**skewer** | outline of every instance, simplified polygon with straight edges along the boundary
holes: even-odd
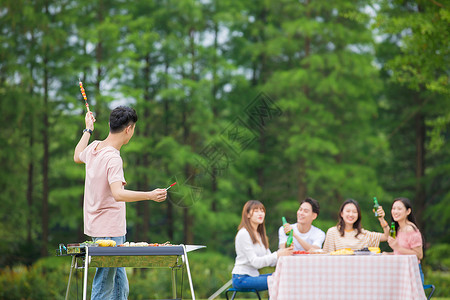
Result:
[[[178,183],[176,182],[174,182],[174,183],[170,185],[170,186],[165,189],[166,191],[176,184]]]
[[[86,95],[85,90],[81,81],[81,79],[79,79],[79,84],[81,92],[82,95],[84,100],[85,100],[85,104],[88,112],[90,113],[89,104],[88,104]]]

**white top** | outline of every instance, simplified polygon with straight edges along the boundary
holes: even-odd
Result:
[[[232,274],[246,275],[253,276],[260,276],[258,269],[269,266],[275,266],[277,261],[277,252],[271,253],[270,249],[266,249],[264,245],[260,243],[253,244],[252,240],[249,233],[245,228],[241,228],[238,232],[235,241],[236,255],[235,265],[232,271]]]
[[[325,239],[325,233],[320,229],[312,225],[310,229],[307,233],[302,233],[298,231],[297,223],[291,225],[295,233],[300,236],[303,240],[312,245],[322,248],[322,245]],[[279,245],[286,243],[288,237],[285,233],[282,225],[279,229]],[[306,251],[305,250],[294,236],[293,242],[295,251]]]

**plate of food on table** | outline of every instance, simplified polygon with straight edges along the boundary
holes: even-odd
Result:
[[[349,248],[340,249],[332,252],[331,251],[330,255],[376,255],[381,253],[380,248],[378,247],[364,247],[364,248],[356,250],[353,250]]]
[[[293,255],[300,255],[309,254],[311,253],[307,251],[295,250],[297,251],[293,251]]]
[[[345,248],[341,249],[330,252],[330,255],[354,255],[354,251],[352,249],[348,248]]]

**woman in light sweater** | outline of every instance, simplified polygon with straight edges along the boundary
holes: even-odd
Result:
[[[232,283],[234,288],[253,288],[260,291],[268,289],[267,277],[272,274],[260,275],[258,269],[269,266],[276,266],[277,257],[291,255],[293,251],[293,246],[281,249],[276,252],[271,253],[268,243],[265,227],[265,210],[264,206],[260,201],[254,200],[249,200],[244,206],[242,213],[242,217],[235,240],[236,255],[235,265],[232,271]]]
[[[384,233],[367,231],[361,227],[361,211],[358,202],[352,199],[347,199],[341,206],[339,214],[339,221],[337,225],[328,229],[323,249],[327,253],[346,248],[357,250],[366,247],[379,247],[380,241],[387,241],[389,234],[389,224],[384,220],[385,212],[380,205],[377,212],[379,216],[378,219],[384,232]]]

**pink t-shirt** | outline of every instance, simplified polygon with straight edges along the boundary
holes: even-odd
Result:
[[[419,230],[415,230],[417,231],[412,231],[404,232],[402,231],[397,233],[397,234],[396,238],[398,243],[402,248],[411,249],[422,246],[422,238],[421,234]],[[399,255],[398,251],[394,250],[394,254]]]
[[[123,163],[118,150],[110,146],[97,150],[95,149],[100,141],[94,141],[83,150],[80,154],[80,160],[86,164],[86,173],[84,197],[84,233],[89,236],[94,237],[113,237],[124,236],[126,233],[126,209],[125,202],[119,202],[114,199],[110,188],[110,184],[118,181],[122,182],[123,186],[126,184],[123,171]]]

